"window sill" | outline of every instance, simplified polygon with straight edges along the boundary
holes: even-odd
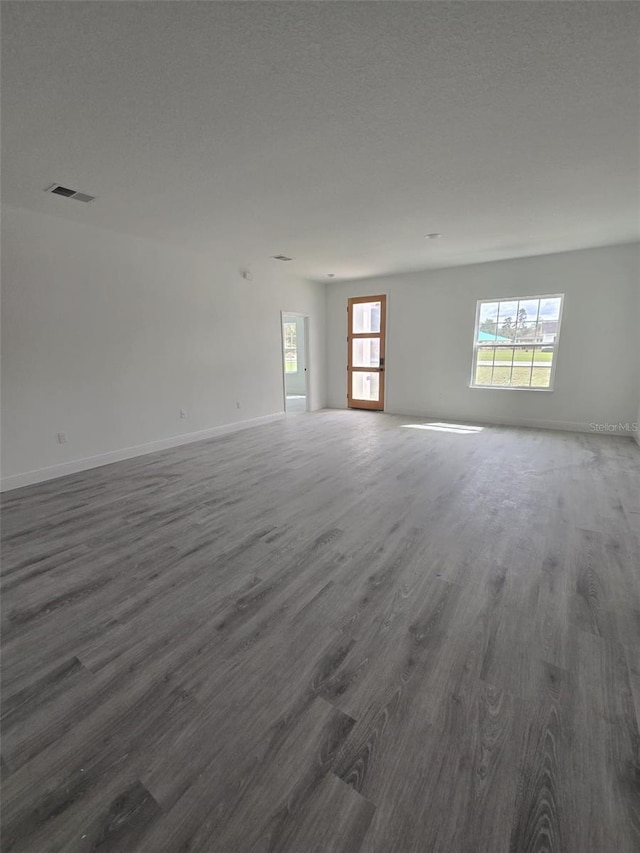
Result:
[[[487,390],[512,391],[521,391],[548,392],[553,392],[554,388],[549,388],[525,386],[515,386],[481,385],[470,383],[468,387],[472,389]]]

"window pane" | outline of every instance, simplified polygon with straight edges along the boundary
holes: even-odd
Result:
[[[499,305],[499,315],[501,319],[503,319],[508,316],[515,317],[518,307],[518,300],[502,300],[498,303]]]
[[[495,360],[495,364],[501,366],[508,366],[510,367],[514,358],[514,347],[505,347],[501,346],[496,348]]]
[[[536,322],[540,301],[539,299],[523,299],[519,301],[519,312],[525,311],[527,321],[532,322]]]
[[[379,401],[379,374],[354,371],[352,374],[352,391],[351,395],[352,399],[371,401]]]
[[[285,351],[285,373],[297,373],[298,368],[297,363],[297,350],[291,351]]]
[[[480,385],[485,385],[490,386],[491,384],[493,367],[492,364],[487,364],[478,362],[476,369],[475,384]]]
[[[527,366],[519,363],[514,363],[511,378],[510,385],[516,387],[529,387],[532,369],[531,365]]]
[[[352,340],[352,365],[358,367],[380,367],[380,338],[358,338]]]
[[[490,384],[493,386],[508,387],[511,383],[511,365],[507,366],[495,366],[493,369],[493,375]]]
[[[479,319],[480,324],[486,321],[497,321],[499,302],[495,302],[485,302],[480,304]]]
[[[490,347],[482,346],[478,348],[478,362],[484,364],[493,362],[495,354],[495,347]]]
[[[285,347],[287,349],[295,349],[297,345],[296,340],[297,334],[296,336],[297,328],[295,322],[287,322],[283,323]]]
[[[496,320],[485,320],[480,325],[477,332],[477,342],[480,343],[497,341],[499,342],[503,340],[498,331],[498,325]]]
[[[522,319],[525,315],[521,315],[518,321],[515,338],[517,342],[533,344],[537,342],[536,336],[538,324],[536,320],[531,321]]]
[[[543,320],[540,324],[538,339],[538,342],[543,344],[550,345],[555,344],[559,329],[558,320]]]
[[[550,346],[545,347],[536,347],[533,351],[533,358],[534,366],[551,367],[554,356],[554,348]]]
[[[285,373],[296,373],[298,368],[297,365],[297,324],[294,322],[283,322],[285,356]]]
[[[476,331],[476,340],[480,343],[488,341],[496,341],[498,334],[498,320],[499,302],[490,302],[488,303],[481,303],[478,318],[478,327]]]
[[[377,302],[359,303],[354,303],[352,307],[353,313],[353,333],[366,333],[373,332],[380,333],[381,302]]]
[[[518,306],[518,301],[501,301],[499,304],[499,309],[497,321],[497,332],[500,338],[504,340],[513,340],[515,336],[515,331]]]
[[[547,388],[550,387],[551,375],[551,368],[543,367],[534,367],[533,370],[531,380],[531,387],[543,387]]]
[[[516,348],[514,354],[514,366],[531,368],[533,366],[534,358],[534,348]]]
[[[540,315],[541,319],[547,321],[558,321],[560,313],[561,299],[560,297],[552,297],[541,300]]]

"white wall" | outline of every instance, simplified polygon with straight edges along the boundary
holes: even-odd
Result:
[[[245,281],[231,263],[187,254],[156,243],[3,205],[2,287],[2,443],[3,483],[6,488],[72,470],[76,461],[284,411],[280,314],[283,309],[310,315],[310,354],[311,408],[325,406],[325,285],[296,280],[276,262],[266,260],[263,269],[255,269],[253,282]],[[57,444],[57,432],[66,430],[69,443]],[[187,420],[179,419],[179,409],[187,410]]]
[[[639,356],[638,273],[638,246],[626,245],[349,282],[327,285],[328,351],[328,404],[333,407],[346,407],[346,301],[349,296],[387,293],[386,411],[432,417],[589,430],[589,423],[632,423],[638,419]],[[523,296],[562,292],[565,297],[554,392],[469,388],[476,303],[479,298]]]

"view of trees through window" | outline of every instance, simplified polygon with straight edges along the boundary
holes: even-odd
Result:
[[[548,389],[552,387],[553,370],[560,329],[563,295],[553,295],[518,299],[478,301],[474,349],[474,359],[472,385],[479,387],[543,388]]]

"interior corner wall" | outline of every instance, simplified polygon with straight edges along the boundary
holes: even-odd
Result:
[[[636,361],[638,374],[637,391],[637,401],[635,431],[635,440],[640,446],[640,243],[636,249],[636,264],[635,268],[636,290],[636,314],[637,318],[636,327]]]
[[[629,425],[638,420],[639,354],[638,245],[624,245],[397,275],[327,285],[328,366],[328,404],[332,407],[346,407],[346,304],[348,297],[387,293],[386,411],[420,416],[590,431],[593,424]],[[476,389],[470,387],[476,305],[478,299],[540,295],[563,292],[565,296],[554,391]]]
[[[247,282],[232,265],[102,229],[4,205],[2,209],[2,472],[4,487],[32,471],[31,481],[83,467],[82,460],[101,460],[126,448],[141,448],[221,427],[277,414],[284,411],[281,323],[281,310],[304,313],[310,317],[310,407],[315,410],[326,405],[325,285],[296,279],[270,261]],[[57,443],[58,432],[67,432],[68,443]]]

